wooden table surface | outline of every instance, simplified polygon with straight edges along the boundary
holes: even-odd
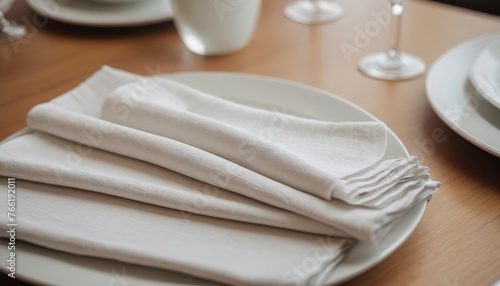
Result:
[[[24,126],[28,109],[39,103],[49,100],[75,86],[103,65],[107,65],[140,74],[201,70],[214,71],[231,71],[267,75],[305,83],[334,93],[355,103],[385,122],[403,142],[411,154],[419,155],[422,162],[430,167],[433,178],[442,182],[442,186],[431,202],[420,224],[405,244],[384,261],[345,285],[490,285],[500,277],[500,159],[481,150],[454,133],[435,115],[426,98],[424,76],[409,81],[389,82],[368,78],[357,71],[357,62],[364,54],[387,49],[390,29],[383,27],[358,54],[352,54],[349,60],[340,49],[340,43],[353,44],[357,26],[363,29],[368,22],[375,20],[370,12],[386,9],[386,1],[338,0],[346,12],[342,19],[334,23],[310,26],[293,23],[283,16],[282,9],[289,1],[264,1],[260,22],[251,43],[243,51],[225,57],[204,57],[193,54],[182,43],[171,22],[144,27],[126,28],[89,28],[68,25],[42,19],[29,9],[23,1],[17,1],[6,16],[28,26],[28,36],[14,45],[8,44],[0,45],[0,140]],[[489,15],[426,1],[415,1],[407,3],[403,23],[402,50],[421,56],[429,66],[448,49],[465,40],[487,33],[500,31],[500,18]],[[432,141],[432,131],[442,128],[446,141]]]

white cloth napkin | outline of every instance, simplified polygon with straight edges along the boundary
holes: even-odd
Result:
[[[189,176],[208,184],[219,186],[231,191],[254,199],[307,217],[342,230],[349,236],[368,242],[379,242],[391,226],[407,209],[429,196],[436,186],[425,176],[415,181],[403,181],[399,183],[407,191],[403,196],[382,208],[369,208],[350,205],[338,200],[324,200],[315,196],[295,189],[240,166],[227,160],[191,146],[166,138],[108,122],[108,133],[101,132],[99,136],[90,135],[106,123],[99,119],[69,111],[50,103],[37,106],[28,114],[28,123],[31,128],[79,143],[74,147],[54,148],[64,154],[54,155],[49,148],[29,159],[25,159],[26,150],[37,148],[39,141],[34,141],[37,137],[26,135],[8,142],[0,148],[0,163],[2,175],[16,176],[20,178],[60,185],[83,188],[147,201],[157,200],[159,204],[169,205],[182,210],[183,199],[170,193],[171,188],[165,188],[162,198],[168,202],[159,201],[157,196],[145,191],[141,180],[125,188],[119,187],[120,178],[128,174],[112,175],[121,169],[95,167],[92,173],[82,172],[78,160],[87,161],[88,153],[94,152],[97,148],[154,164]],[[180,185],[176,180],[167,182],[173,186]],[[101,179],[99,174],[110,174]],[[119,191],[114,191],[109,185],[114,186]],[[97,162],[101,162],[106,158],[98,158]],[[224,205],[218,209],[228,210]],[[119,179],[110,181],[114,176]],[[138,168],[133,165],[129,168]]]
[[[403,158],[390,164],[375,164],[384,156],[386,144],[386,126],[380,122],[335,123],[301,118],[241,105],[216,97],[167,79],[150,79],[149,82],[139,81],[122,86],[106,97],[100,118],[122,125],[179,141],[206,151],[301,191],[306,192],[327,200],[334,198],[350,203],[374,207],[379,207],[391,202],[394,198],[392,192],[404,195],[404,190],[395,187],[401,180],[412,179],[418,174],[426,172],[413,159]]]
[[[412,206],[429,197],[438,187],[437,183],[429,179],[427,168],[420,166],[414,158],[403,158],[376,163],[383,154],[385,146],[385,127],[380,123],[330,123],[285,116],[241,106],[209,96],[167,80],[155,79],[149,80],[105,67],[79,87],[49,103],[32,108],[28,116],[28,124],[31,128],[79,143],[73,148],[64,147],[69,156],[51,154],[64,149],[60,147],[48,149],[32,159],[22,159],[23,151],[40,145],[36,137],[23,136],[0,148],[2,174],[48,183],[93,190],[184,210],[185,198],[197,198],[192,193],[182,197],[173,192],[179,184],[178,177],[163,178],[172,188],[156,189],[161,195],[145,190],[141,176],[135,182],[129,172],[121,174],[119,168],[105,168],[96,164],[93,173],[89,164],[86,172],[71,166],[71,149],[86,162],[89,154],[98,149],[147,162],[185,175],[192,178],[303,216],[333,227],[329,232],[321,223],[303,229],[300,223],[295,224],[294,229],[349,236],[368,242],[379,242],[398,217]],[[255,222],[256,218],[251,216],[253,204],[243,216],[228,213],[230,200],[220,196],[210,207],[198,209],[198,213],[227,218],[242,217],[238,220]],[[251,138],[259,127],[271,123],[278,115],[290,123],[274,135],[278,139],[266,143]],[[126,118],[146,118],[133,128],[99,119],[101,108],[106,119],[118,121],[123,110],[127,110]],[[239,154],[234,145],[242,138],[246,149],[255,148],[257,154],[252,162],[245,162],[246,153]],[[280,226],[286,220],[277,216],[266,225]],[[160,117],[179,110],[169,123]],[[300,221],[290,215],[282,211],[281,216],[289,216],[289,221]],[[122,124],[133,125],[135,120],[123,120]],[[350,203],[330,199],[332,195]],[[158,109],[151,107],[148,100],[154,102]],[[167,104],[175,105],[177,109],[172,111]],[[205,132],[206,137],[198,137],[198,132]],[[175,131],[156,135],[166,129]],[[150,128],[151,124],[160,125],[158,129]],[[354,206],[354,202],[371,207]],[[124,186],[123,177],[130,178]],[[136,165],[130,164],[130,168],[137,169]],[[297,175],[299,180],[289,179]],[[113,118],[114,110],[119,117]],[[97,162],[106,161],[96,157]],[[123,85],[135,81],[132,85]]]
[[[161,167],[128,157],[92,148],[40,132],[34,132],[0,145],[0,173],[31,181],[71,187],[103,193],[170,208],[181,210],[183,217],[189,219],[192,214],[198,214],[234,220],[321,234],[340,236],[350,236],[343,231],[297,214],[265,204],[260,202],[190,178]]]
[[[65,251],[170,269],[226,283],[252,285],[319,285],[331,271],[351,243],[350,238],[332,239],[317,234],[324,234],[354,238],[371,243],[378,243],[402,214],[414,205],[430,197],[440,185],[429,178],[428,170],[412,157],[380,161],[385,153],[386,127],[381,123],[332,123],[300,118],[238,105],[162,78],[147,78],[104,67],[81,85],[48,103],[38,105],[29,112],[27,122],[32,132],[0,145],[0,174],[39,183],[30,183],[19,180],[19,239]],[[318,248],[318,239],[331,242],[330,250]]]
[[[351,240],[341,239],[286,230],[195,215],[190,216],[188,223],[179,211],[111,196],[69,188],[16,180],[16,203],[18,204],[16,238],[47,247],[76,254],[107,258],[142,265],[172,270],[232,285],[323,285],[325,279],[342,257],[345,251],[352,244]],[[7,216],[3,214],[0,218],[0,236],[4,237],[8,235]],[[7,203],[3,200],[0,206],[0,213],[7,214]],[[6,182],[6,178],[0,177],[1,181]]]

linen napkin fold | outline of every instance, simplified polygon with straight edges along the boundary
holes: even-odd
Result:
[[[288,211],[265,204],[260,202],[196,180],[161,167],[138,160],[93,148],[37,131],[9,141],[0,146],[0,175],[10,176],[31,181],[76,188],[112,195],[179,210],[187,221],[193,213],[220,218],[259,224],[307,232],[345,237],[350,235],[336,228]]]
[[[178,211],[111,196],[91,192],[24,181],[17,179],[16,184],[16,200],[19,207],[16,218],[16,238],[48,247],[76,254],[112,259],[130,263],[172,270],[232,285],[321,285],[352,243],[352,240],[335,238],[213,218],[205,216],[192,215],[188,224]],[[0,216],[0,236],[6,237],[8,228],[7,216]],[[0,204],[0,212],[7,213],[7,202]]]
[[[378,242],[403,213],[416,204],[429,197],[437,188],[439,184],[426,177],[415,180],[403,180],[397,183],[395,187],[405,191],[404,195],[381,208],[368,208],[347,204],[339,200],[325,200],[305,192],[298,190],[210,153],[175,140],[101,120],[97,118],[73,112],[49,103],[36,106],[28,113],[28,126],[33,129],[47,133],[85,145],[144,161],[185,175],[195,179],[248,197],[307,217],[337,228],[345,232],[350,236],[366,242]],[[105,132],[95,133],[106,125]],[[405,158],[411,162],[414,158]],[[389,160],[395,162],[402,159]]]
[[[327,200],[334,198],[353,204],[374,207],[384,206],[379,202],[389,203],[395,196],[390,193],[404,194],[404,190],[394,187],[402,180],[411,179],[420,172],[420,166],[414,159],[402,158],[390,164],[377,164],[385,154],[386,140],[386,126],[380,122],[349,122],[341,123],[312,120],[245,106],[210,95],[190,87],[168,79],[150,79],[148,83],[143,80],[121,86],[105,99],[100,117],[115,123],[169,138],[201,149],[292,187]]]
[[[116,88],[135,81],[155,96],[158,88],[162,92],[164,82],[160,78],[148,79],[106,67],[75,89],[49,103],[37,106],[28,114],[28,124],[30,128],[76,142],[75,150],[79,149],[79,155],[84,162],[88,161],[88,153],[98,149],[143,161],[171,170],[195,179],[297,214],[319,222],[315,227],[301,230],[323,233],[335,232],[340,235],[354,237],[366,242],[378,242],[403,213],[414,205],[427,198],[437,189],[439,184],[429,179],[427,168],[420,166],[414,158],[400,158],[376,163],[385,147],[385,127],[380,123],[335,124],[312,120],[304,120],[285,115],[287,120],[304,127],[303,131],[312,128],[317,144],[307,145],[308,138],[294,136],[296,141],[305,143],[294,146],[298,153],[307,146],[314,146],[318,152],[310,151],[313,159],[321,161],[321,150],[336,150],[328,156],[334,158],[338,152],[341,158],[356,157],[362,149],[369,153],[370,163],[363,163],[365,158],[353,160],[356,164],[349,165],[350,159],[340,165],[350,166],[345,170],[335,168],[331,177],[314,176],[317,169],[307,155],[292,156],[284,147],[287,140],[282,140],[282,145],[267,142],[273,147],[258,146],[270,153],[277,149],[278,159],[286,159],[281,164],[279,160],[273,161],[283,174],[296,174],[296,170],[286,164],[289,158],[293,164],[304,163],[304,171],[313,170],[308,179],[316,187],[318,182],[326,182],[326,187],[337,184],[333,191],[340,198],[355,198],[357,203],[372,207],[357,206],[340,201],[320,198],[322,194],[291,187],[292,182],[280,182],[251,169],[251,164],[243,166],[225,158],[206,151],[206,146],[194,144],[199,147],[149,132],[106,121],[99,118],[105,104],[113,103],[112,96],[117,96],[119,105],[114,108],[130,107],[128,116],[148,110],[143,101],[133,105],[120,105],[127,96],[145,96],[141,93],[130,93],[120,97],[121,90]],[[108,170],[96,167],[94,172],[79,173],[78,168],[59,168],[48,161],[45,172],[40,164],[35,167],[31,160],[20,160],[23,149],[11,151],[8,159],[2,161],[2,174],[49,183],[81,188],[140,200],[183,210],[182,198],[172,191],[179,185],[175,180],[166,181],[176,187],[162,189],[161,199],[140,187],[140,181],[133,181],[119,187],[107,185],[105,180],[127,176],[112,174],[114,167]],[[218,119],[223,124],[215,124],[215,128],[240,128],[230,119],[240,121],[229,112],[223,112],[228,118],[217,118],[218,108],[212,108],[203,101],[195,104],[205,105],[214,114],[204,114],[205,118],[197,123]],[[352,130],[336,136],[345,148],[335,148],[328,139],[321,141],[321,131]],[[202,209],[199,213],[233,219],[239,216],[224,214],[229,208]],[[235,112],[247,115],[240,117],[251,126],[254,113],[260,111],[238,105]],[[290,123],[288,129],[274,130],[278,137],[287,132],[293,135],[301,135]],[[15,140],[25,140],[25,148],[39,143],[28,142],[34,138],[23,136]],[[181,85],[181,91],[187,93],[188,103],[192,103],[189,93],[196,92]],[[347,187],[337,182],[343,180],[349,183]],[[71,165],[70,155],[63,164]],[[332,226],[326,232],[321,224]],[[169,124],[164,122],[150,122],[157,125]],[[255,219],[242,216],[239,220]],[[194,117],[191,109],[187,117]],[[166,107],[159,102],[162,112]],[[219,202],[228,201],[223,196]],[[366,140],[359,140],[359,133]],[[319,164],[335,164],[330,161]],[[111,101],[106,101],[106,96],[110,96]],[[283,216],[289,216],[289,212],[284,212]],[[245,130],[238,135],[245,136]],[[224,145],[224,139],[217,141]],[[131,163],[130,169],[137,168]],[[105,173],[101,177],[95,173]],[[191,194],[187,198],[197,198]],[[186,106],[181,100],[180,106]],[[343,190],[352,190],[354,194]],[[276,222],[281,223],[277,215]],[[278,226],[274,221],[270,225]],[[284,137],[291,140],[293,136]],[[13,145],[21,145],[19,141]]]

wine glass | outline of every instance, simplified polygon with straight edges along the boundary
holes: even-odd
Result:
[[[5,18],[3,13],[0,9],[0,44],[8,42],[22,37],[26,34],[26,30],[23,26],[19,26]]]
[[[329,22],[334,21],[341,17],[343,13],[343,8],[339,5],[331,1],[327,0],[297,0],[285,6],[284,13],[286,17],[293,21],[304,24],[320,24]]]
[[[370,54],[362,58],[358,66],[359,70],[365,74],[371,77],[384,80],[394,80],[409,79],[415,77],[424,73],[426,69],[426,65],[419,57],[406,53],[401,52],[399,49],[401,34],[401,18],[403,11],[403,3],[407,0],[390,0],[392,20],[392,43],[390,49],[386,52],[381,52]]]

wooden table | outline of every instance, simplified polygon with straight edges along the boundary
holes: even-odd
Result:
[[[420,155],[422,162],[430,167],[433,178],[442,182],[442,187],[432,200],[422,221],[406,243],[386,260],[345,285],[490,285],[500,277],[500,159],[481,150],[463,139],[447,127],[433,112],[425,96],[425,76],[409,81],[389,82],[368,78],[357,71],[356,65],[362,55],[387,48],[389,29],[384,28],[363,48],[348,61],[339,47],[342,42],[353,45],[356,26],[363,29],[368,22],[374,20],[370,12],[386,9],[386,1],[337,0],[347,12],[340,21],[326,25],[308,26],[289,21],[282,14],[283,6],[290,1],[266,0],[264,4],[258,28],[250,45],[241,52],[223,57],[204,57],[193,54],[184,47],[171,22],[146,27],[102,29],[72,26],[50,21],[41,24],[24,2],[18,1],[7,15],[10,19],[30,24],[28,37],[14,46],[6,44],[0,46],[0,140],[24,126],[26,113],[33,105],[49,100],[75,86],[104,64],[140,74],[201,70],[215,71],[219,70],[261,74],[302,82],[337,94],[362,107],[386,123],[401,139],[412,154]],[[403,27],[402,48],[423,58],[428,65],[449,48],[469,38],[500,30],[500,18],[489,15],[426,1],[414,1],[407,4]],[[438,128],[444,130],[446,141],[432,142],[432,132]]]

